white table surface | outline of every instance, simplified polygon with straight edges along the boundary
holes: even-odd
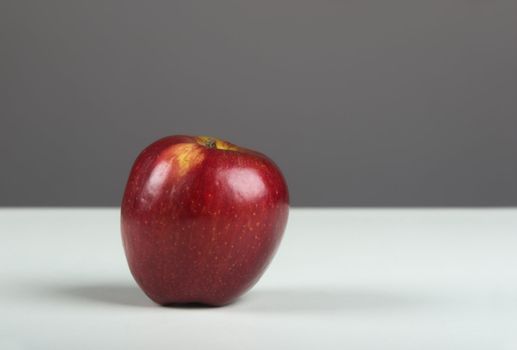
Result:
[[[0,209],[0,349],[306,349],[517,349],[517,209],[292,209],[286,234],[276,258],[255,288],[231,306],[220,308],[165,308],[154,305],[138,289],[128,271],[121,244],[118,209]]]

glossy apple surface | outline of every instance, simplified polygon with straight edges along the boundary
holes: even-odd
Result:
[[[199,303],[211,305],[223,305],[231,302],[250,288],[257,282],[271,260],[281,240],[288,219],[289,197],[286,182],[278,167],[265,155],[211,137],[171,136],[156,141],[141,152],[131,170],[124,194],[121,209],[121,224],[123,244],[130,269],[137,283],[148,296],[158,304]]]

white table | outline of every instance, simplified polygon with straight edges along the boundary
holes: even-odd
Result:
[[[434,349],[517,349],[517,209],[292,209],[286,236],[272,265],[254,289],[231,306],[220,308],[164,308],[152,304],[136,286],[129,274],[121,244],[118,209],[0,209],[0,349],[274,349]]]

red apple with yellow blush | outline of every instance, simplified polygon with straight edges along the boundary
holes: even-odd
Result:
[[[155,302],[162,305],[189,303],[199,303],[218,306],[230,303],[249,289],[258,281],[273,257],[280,242],[287,223],[289,207],[289,195],[285,179],[276,164],[263,154],[212,137],[180,136],[166,137],[155,142],[143,150],[137,158],[131,170],[125,190],[121,208],[121,224],[123,244],[131,273],[142,290]]]

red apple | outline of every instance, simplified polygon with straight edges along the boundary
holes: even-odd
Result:
[[[289,197],[286,182],[278,167],[265,155],[212,137],[170,136],[157,141],[143,150],[134,163],[126,186],[121,209],[122,238],[127,259],[131,272],[138,284],[149,297],[158,304],[199,303],[211,305],[222,305],[230,303],[254,285],[263,273],[271,260],[281,240],[288,219]]]

